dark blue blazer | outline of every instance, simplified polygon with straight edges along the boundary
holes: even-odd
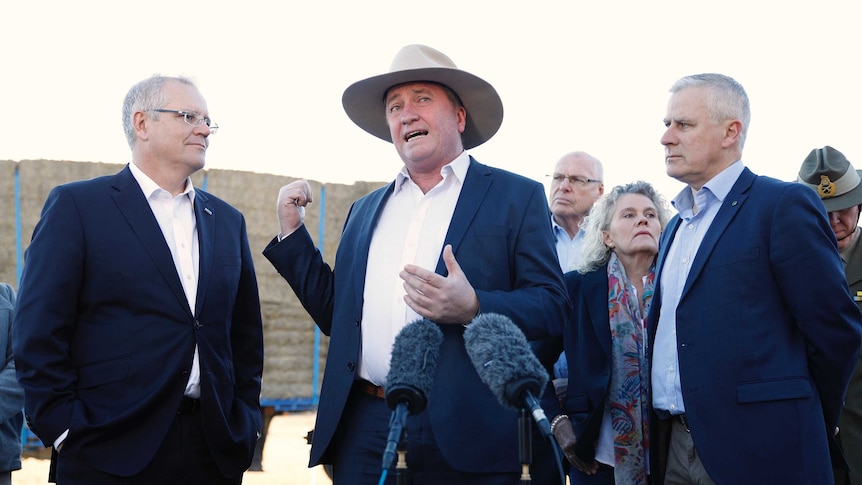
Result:
[[[608,289],[607,264],[584,275],[574,271],[565,274],[565,279],[573,310],[572,316],[565,324],[563,337],[569,374],[566,395],[562,412],[569,416],[577,438],[576,452],[581,460],[592,461],[595,457],[595,444],[598,439],[610,382],[612,346],[608,310]]]
[[[848,380],[860,350],[860,313],[849,294],[837,248],[822,202],[805,186],[757,176],[745,169],[723,202],[694,259],[676,313],[677,346],[682,393],[694,443],[707,472],[718,484],[765,483],[798,484],[832,484],[830,451]],[[651,447],[653,477],[661,483],[664,472],[661,461],[666,445],[657,434],[662,422],[653,413]],[[676,216],[667,227],[660,242],[657,282],[665,271],[679,271],[663,265],[681,220]],[[658,284],[648,318],[651,350],[661,309],[662,290]]]
[[[472,159],[444,243],[452,245],[455,256],[478,296],[482,312],[507,314],[531,339],[560,334],[567,303],[547,212],[547,200],[541,184],[517,175],[480,164]],[[394,189],[394,182],[356,201],[349,212],[336,256],[337,265],[334,271],[323,261],[304,227],[277,243],[274,239],[263,253],[291,286],[306,309],[324,333],[331,337],[316,424],[310,463],[314,465],[330,460],[329,447],[338,429],[358,365],[365,276],[370,241],[383,205]],[[479,378],[465,351],[462,325],[441,325],[444,335],[436,378],[431,390],[427,409],[437,442],[447,462],[460,471],[482,473],[519,471],[517,413],[502,407]],[[435,272],[446,275],[446,269],[441,256]]]
[[[196,308],[190,309],[169,249],[145,197],[127,165],[119,174],[59,186],[50,192],[27,251],[14,325],[13,342],[19,380],[24,388],[28,423],[46,446],[50,446],[66,428],[70,430],[61,451],[105,472],[127,477],[140,471],[154,456],[176,414],[187,381],[196,343],[199,349],[201,377],[201,410],[207,441],[218,466],[226,476],[237,476],[249,466],[262,422],[259,403],[263,354],[262,326],[256,279],[242,215],[228,204],[198,189],[194,204],[200,251]]]

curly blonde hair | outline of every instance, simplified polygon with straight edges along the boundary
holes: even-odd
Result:
[[[597,269],[606,263],[610,258],[611,250],[604,243],[603,232],[609,228],[616,204],[623,195],[632,194],[640,194],[650,199],[657,209],[660,226],[663,231],[669,219],[669,213],[665,198],[654,189],[649,183],[642,181],[638,181],[627,184],[616,186],[596,201],[583,223],[584,233],[583,253],[577,271],[583,274]]]

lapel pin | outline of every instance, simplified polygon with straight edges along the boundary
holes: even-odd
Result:
[[[206,208],[203,209],[206,214],[211,216],[212,215],[212,211],[208,208],[204,207]]]
[[[736,206],[738,202],[735,200],[733,201],[732,201],[731,205],[734,206]]]

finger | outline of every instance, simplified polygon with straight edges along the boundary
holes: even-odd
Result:
[[[425,283],[420,283],[418,279],[412,278],[404,281],[403,287],[408,297],[414,300],[417,300],[423,297],[425,297],[425,293],[421,287]]]
[[[304,197],[304,204],[301,205],[306,205],[310,203],[313,203],[313,199],[311,187],[309,183],[305,179],[302,182],[302,194]]]
[[[403,269],[400,275],[403,280],[412,284],[417,287],[422,284],[430,283],[436,274],[433,272],[416,265],[408,264]]]
[[[310,194],[302,193],[304,192],[300,192],[293,195],[292,200],[293,204],[299,207],[304,207],[311,203],[312,201]]]
[[[449,275],[461,272],[461,269],[454,255],[451,244],[447,244],[444,248],[443,253],[443,258]]]
[[[299,208],[307,206],[311,202],[304,194],[295,192],[288,195],[286,202],[287,204],[291,204]]]
[[[313,202],[313,199],[310,184],[304,180],[298,180],[282,187],[279,194],[279,199],[280,203],[286,206],[291,205],[298,207],[303,207]]]
[[[278,204],[281,206],[286,208],[292,206],[296,206],[297,204],[298,195],[295,190],[292,189],[288,186],[284,186],[280,191],[278,199]]]

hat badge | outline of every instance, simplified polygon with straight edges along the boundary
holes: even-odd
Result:
[[[832,197],[836,195],[835,184],[831,181],[827,175],[820,175],[820,183],[818,186],[818,193],[821,198],[828,198]]]

